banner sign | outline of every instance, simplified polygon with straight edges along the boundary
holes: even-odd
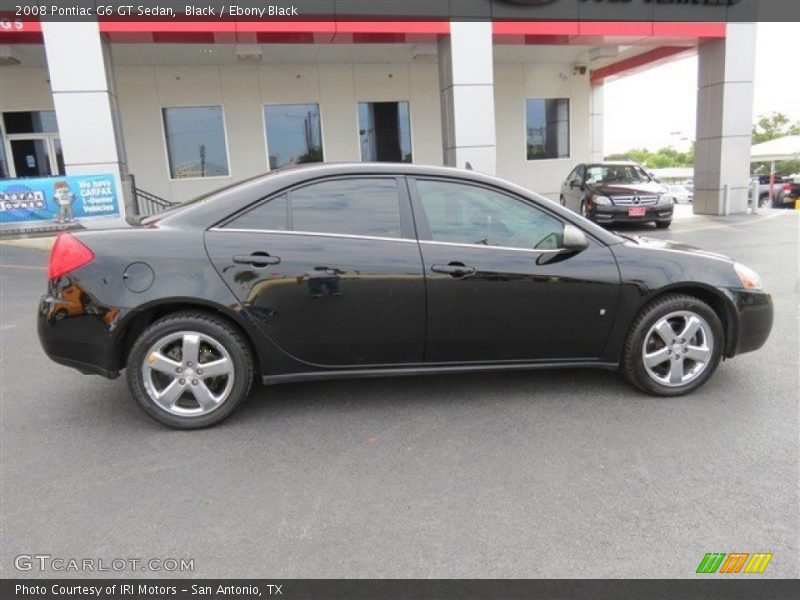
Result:
[[[89,219],[108,217],[120,217],[120,204],[114,176],[110,174],[77,175],[41,178],[0,180],[0,225],[19,224],[26,223],[40,225],[77,223]]]

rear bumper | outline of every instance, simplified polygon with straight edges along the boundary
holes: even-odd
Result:
[[[50,359],[60,364],[74,368],[85,374],[97,374],[109,378],[116,378],[120,371],[115,367],[114,355],[116,339],[116,325],[122,312],[115,309],[104,309],[73,303],[48,295],[42,297],[39,304],[37,319],[38,336],[43,349]]]
[[[593,205],[592,212],[594,218],[597,223],[622,222],[638,222],[671,221],[673,214],[673,205],[671,204],[641,207],[646,211],[644,216],[629,216],[628,209],[632,206],[609,206]]]

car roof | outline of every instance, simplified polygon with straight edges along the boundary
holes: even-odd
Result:
[[[638,162],[632,161],[603,161],[599,162],[588,163],[588,166],[641,166]]]

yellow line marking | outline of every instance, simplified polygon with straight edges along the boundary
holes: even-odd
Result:
[[[0,264],[0,268],[22,269],[31,270],[47,270],[47,267],[33,266],[20,265],[6,264]]]

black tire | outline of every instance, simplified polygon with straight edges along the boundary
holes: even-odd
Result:
[[[585,201],[585,199],[581,201],[580,208],[580,215],[590,221],[594,221],[594,220],[591,214],[587,209],[586,199]]]
[[[672,222],[671,220],[667,221],[656,221],[655,224],[658,229],[666,229],[670,227]]]
[[[714,373],[721,359],[725,342],[723,325],[718,315],[708,304],[692,296],[681,294],[670,294],[655,299],[643,308],[631,326],[624,349],[620,371],[629,382],[646,393],[657,396],[672,397],[687,394],[702,386]],[[709,327],[714,342],[707,365],[694,379],[683,385],[665,385],[655,380],[646,369],[643,355],[646,338],[652,327],[664,317],[680,311],[693,313],[701,317]]]
[[[199,429],[217,424],[229,417],[249,393],[254,377],[252,355],[244,338],[227,320],[202,311],[182,311],[165,316],[148,327],[135,341],[128,357],[126,377],[130,392],[146,414],[161,423],[179,429]],[[145,386],[144,363],[146,355],[158,341],[181,332],[196,332],[208,337],[225,349],[232,364],[233,381],[226,396],[217,407],[204,414],[185,416],[170,412],[157,403],[149,394]],[[208,381],[202,380],[201,387]],[[195,368],[203,364],[199,361]],[[187,384],[187,393],[191,391]]]

